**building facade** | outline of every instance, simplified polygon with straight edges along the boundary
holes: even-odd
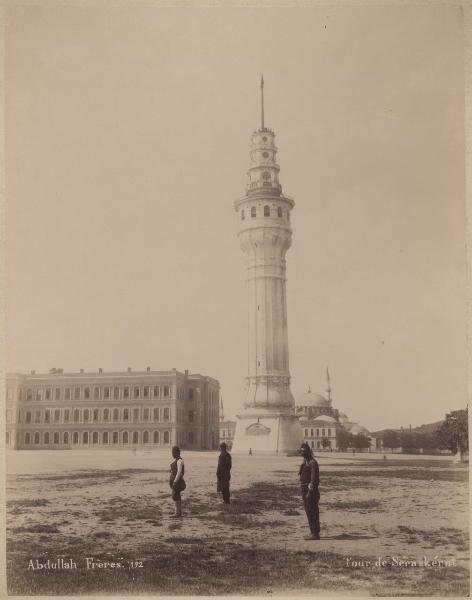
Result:
[[[217,449],[219,438],[219,381],[207,376],[176,371],[153,371],[148,367],[146,371],[134,372],[129,369],[125,372],[98,373],[65,373],[60,369],[53,369],[47,374],[11,374],[7,376],[6,391],[6,448],[25,449],[160,447],[176,445],[192,450]]]
[[[219,435],[219,439],[220,443],[224,441],[227,445],[228,450],[232,449],[233,442],[236,428],[236,421],[229,420],[224,417],[223,399],[221,397],[220,406],[220,412]]]
[[[226,442],[228,450],[231,450],[232,448],[236,427],[236,421],[229,420],[225,420],[220,422],[220,442]]]

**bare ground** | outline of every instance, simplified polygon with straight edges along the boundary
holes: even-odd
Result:
[[[172,507],[167,480],[169,457],[161,452],[112,452],[97,454],[62,452],[19,452],[9,455],[9,472],[7,488],[7,570],[10,595],[118,593],[196,595],[330,593],[351,592],[370,595],[467,596],[469,592],[468,477],[467,469],[450,461],[389,459],[385,461],[353,458],[345,461],[332,454],[320,457],[322,540],[304,541],[308,531],[297,482],[298,458],[277,457],[233,457],[232,504],[226,511],[216,493],[214,476],[216,453],[185,453],[187,489],[184,493],[184,519],[170,519]],[[57,558],[72,559],[78,568],[60,570],[28,568]],[[86,557],[114,563],[115,567],[87,568]]]

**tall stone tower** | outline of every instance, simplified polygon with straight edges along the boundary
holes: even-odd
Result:
[[[246,196],[235,201],[234,205],[239,218],[239,241],[246,258],[246,277],[248,296],[248,372],[244,410],[238,417],[233,448],[234,453],[293,453],[298,449],[302,438],[301,426],[294,412],[294,401],[290,388],[286,296],[286,266],[285,255],[291,244],[290,212],[294,206],[294,201],[283,194],[278,178],[280,169],[276,161],[275,133],[264,125],[264,81],[261,77],[261,127],[252,133]]]

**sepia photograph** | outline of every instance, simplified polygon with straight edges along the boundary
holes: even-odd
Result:
[[[455,3],[183,2],[10,0],[4,4],[5,352],[4,413],[6,548],[6,595],[11,596],[346,597],[469,597],[469,495],[466,206],[466,47],[464,7]]]

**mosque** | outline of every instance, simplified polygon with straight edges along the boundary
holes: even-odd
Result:
[[[296,400],[295,412],[299,419],[303,432],[303,440],[309,444],[313,449],[322,450],[337,450],[337,433],[339,429],[343,429],[348,432],[354,435],[361,433],[369,437],[369,431],[363,426],[350,420],[347,415],[332,406],[332,393],[329,370],[327,369],[326,374],[327,382],[326,397],[317,393],[312,392],[310,389]]]

